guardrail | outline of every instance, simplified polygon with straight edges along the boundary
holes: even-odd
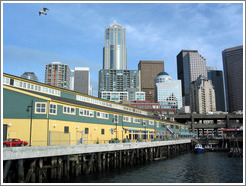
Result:
[[[55,146],[74,145],[84,145],[99,144],[103,144],[122,143],[136,143],[147,142],[166,141],[170,141],[184,139],[190,139],[190,137],[162,137],[164,138],[146,139],[127,139],[119,140],[115,139],[107,140],[84,140],[80,141],[74,140],[54,140],[50,141],[44,140],[32,140],[32,146]],[[27,141],[28,143],[28,139],[23,141]],[[22,145],[21,145],[17,147],[24,146]],[[30,142],[27,146],[29,146]],[[15,146],[11,146],[9,147],[13,147]],[[4,148],[6,148],[5,146]]]

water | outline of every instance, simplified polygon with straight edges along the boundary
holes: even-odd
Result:
[[[74,178],[72,178],[67,182],[72,183],[243,183],[243,158],[228,158],[227,153],[219,152],[207,152],[200,154],[188,153],[172,158],[164,160],[151,162],[139,166],[135,166],[127,168],[104,171],[103,173],[95,173],[85,176],[81,176]]]

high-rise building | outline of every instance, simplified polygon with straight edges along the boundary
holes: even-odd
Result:
[[[155,101],[159,103],[161,108],[171,109],[175,109],[176,110],[181,108],[182,106],[182,95],[181,84],[181,80],[173,80],[169,74],[165,72],[160,72],[155,79]]]
[[[74,90],[74,70],[71,70],[70,73],[70,90]]]
[[[93,86],[91,84],[89,87],[89,94],[87,95],[93,96]]]
[[[23,73],[21,77],[27,79],[33,80],[34,81],[38,81],[38,79],[34,72],[26,72],[24,73]]]
[[[84,94],[89,95],[90,87],[90,72],[89,67],[75,67],[74,74],[74,89],[72,89],[76,92],[78,92]]]
[[[189,89],[191,82],[195,81],[200,75],[201,75],[207,78],[207,71],[206,64],[206,60],[203,56],[199,54],[197,50],[182,50],[177,56],[177,69],[178,79],[180,79],[182,83],[182,96],[185,97],[185,105],[189,105],[187,104],[191,101],[188,100],[189,96]]]
[[[234,47],[226,49],[222,52],[223,62],[224,73],[225,85],[226,94],[227,112],[231,112],[239,110],[243,110],[243,103],[244,105],[243,98],[243,47],[242,45],[240,46]]]
[[[121,27],[122,26],[115,21],[114,22],[114,23],[109,26],[110,27],[105,29],[105,44],[103,50],[103,69],[127,70],[127,56],[126,37],[126,29]]]
[[[66,89],[69,89],[70,87],[70,70],[68,65],[67,64],[63,64],[59,62],[53,62],[51,63],[46,65],[45,76],[45,83],[50,85],[55,86]]]
[[[209,80],[211,80],[214,87],[216,99],[216,110],[218,111],[222,111],[224,112],[226,110],[225,105],[225,94],[224,89],[223,72],[221,70],[217,70],[217,68],[215,67],[207,67],[208,77]]]
[[[140,80],[141,84],[140,86],[140,90],[146,93],[146,101],[154,102],[155,100],[155,83],[154,81],[157,74],[164,71],[164,61],[149,61],[141,60],[138,65],[138,69],[140,72]]]
[[[98,94],[99,98],[117,102],[122,102],[124,98],[124,96],[127,101],[142,100],[146,97],[145,96],[144,93],[140,92],[139,85],[139,71],[137,70],[117,70],[109,69],[107,70],[100,70],[99,73],[99,89]]]
[[[197,79],[190,84],[190,100],[191,112],[196,112],[200,114],[204,114],[207,112],[215,112],[216,110],[216,102],[215,93],[211,80],[209,80],[205,77],[203,76],[199,76]]]

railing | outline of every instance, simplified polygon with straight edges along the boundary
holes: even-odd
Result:
[[[166,141],[170,141],[184,139],[189,139],[192,137],[185,136],[181,136],[177,137],[171,136],[167,137],[161,136],[161,138],[147,139],[127,139],[119,140],[115,139],[107,140],[84,140],[80,141],[74,140],[53,140],[49,141],[45,140],[32,140],[31,146],[57,146],[62,145],[60,146],[67,145],[84,145],[99,144],[103,144],[122,143],[136,143],[149,142]],[[28,142],[28,145],[26,146],[30,146],[30,144],[28,140],[23,140]],[[11,144],[10,147],[13,147]],[[25,145],[21,145],[19,146],[23,146]]]

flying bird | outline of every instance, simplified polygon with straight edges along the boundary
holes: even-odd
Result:
[[[39,16],[42,14],[47,15],[46,10],[50,10],[47,8],[43,8],[43,11],[39,11]]]

